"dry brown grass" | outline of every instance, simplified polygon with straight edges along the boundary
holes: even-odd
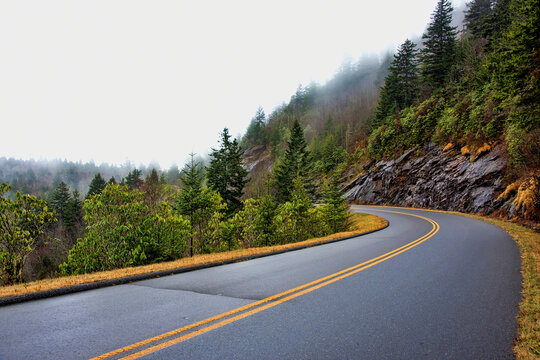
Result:
[[[0,288],[0,298],[13,296],[66,287],[85,283],[89,283],[160,271],[224,261],[240,258],[247,256],[261,254],[303,246],[313,245],[319,243],[343,237],[355,235],[385,227],[388,221],[373,215],[355,213],[351,215],[351,220],[353,231],[339,233],[320,238],[310,239],[300,242],[282,245],[242,249],[226,252],[208,254],[196,255],[190,258],[183,258],[175,261],[153,264],[144,266],[132,267],[114,270],[81,275],[70,276],[41,280],[28,283],[13,285]]]

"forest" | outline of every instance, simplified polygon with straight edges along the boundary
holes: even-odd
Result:
[[[396,157],[416,146],[431,142],[442,146],[479,148],[503,143],[508,162],[506,183],[529,177],[537,180],[540,161],[539,97],[540,55],[539,48],[539,0],[473,0],[467,4],[461,31],[453,24],[453,8],[449,0],[439,0],[421,40],[416,43],[408,39],[392,54],[382,59],[366,57],[355,63],[345,63],[328,83],[299,86],[288,102],[267,114],[259,107],[242,138],[233,139],[226,128],[220,133],[220,148],[212,150],[205,162],[194,153],[181,170],[174,166],[162,172],[156,167],[112,166],[55,161],[47,163],[0,158],[0,217],[2,221],[0,245],[1,280],[6,284],[62,275],[76,274],[165,261],[195,254],[298,241],[344,230],[348,225],[347,204],[341,196],[341,185],[372,162]]]

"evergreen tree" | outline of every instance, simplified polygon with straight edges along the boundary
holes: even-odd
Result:
[[[53,193],[51,198],[50,203],[51,208],[55,210],[58,218],[64,220],[68,205],[71,199],[71,197],[68,186],[64,182],[60,182],[60,183],[55,189]]]
[[[376,110],[374,119],[372,122],[372,128],[374,129],[383,124],[388,116],[400,111],[407,107],[411,106],[418,96],[418,51],[415,43],[407,39],[400,47],[393,60],[389,68],[389,73],[385,80],[385,84],[381,90],[379,102]]]
[[[107,184],[117,184],[116,180],[114,176],[113,176],[108,180]]]
[[[221,145],[219,149],[213,149],[210,155],[211,159],[210,164],[207,170],[208,185],[220,194],[227,205],[227,210],[228,214],[232,214],[241,207],[242,203],[240,199],[243,194],[244,185],[248,182],[247,176],[247,172],[242,166],[242,158],[243,152],[240,148],[236,139],[232,140],[226,127],[221,134]]]
[[[142,175],[142,171],[135,168],[126,177],[125,182],[128,186],[130,190],[137,189],[138,189],[143,185],[143,181],[141,177]]]
[[[193,256],[195,240],[197,238],[202,243],[202,236],[209,221],[215,211],[221,210],[221,197],[216,193],[207,188],[203,187],[204,176],[202,163],[195,161],[195,154],[190,154],[191,159],[185,166],[182,171],[181,179],[183,184],[181,192],[174,198],[174,210],[189,220],[191,224],[191,232],[188,245],[190,256]]]
[[[199,162],[195,161],[195,154],[190,152],[190,162],[186,164],[181,173],[180,178],[182,182],[184,190],[190,190],[192,189],[197,192],[201,190],[203,186],[204,176],[204,170],[203,165]]]
[[[432,22],[428,24],[427,32],[422,35],[424,47],[421,51],[422,53],[422,71],[423,79],[425,84],[437,88],[443,86],[448,77],[450,71],[454,61],[456,45],[456,27],[451,26],[453,8],[449,0],[439,0],[436,9],[432,16]]]
[[[290,139],[288,142],[288,148],[280,163],[275,168],[274,173],[274,177],[278,192],[278,199],[282,202],[290,200],[291,192],[293,188],[293,180],[298,177],[302,179],[305,188],[309,188],[311,180],[311,159],[310,154],[307,149],[307,145],[303,131],[298,121],[296,118],[291,131]]]
[[[489,15],[492,11],[492,6],[493,0],[474,0],[466,4],[467,8],[465,14],[464,23],[465,27],[469,33],[476,37],[486,37],[488,31],[486,22],[491,19]]]
[[[87,200],[91,195],[99,194],[104,190],[107,184],[106,183],[104,179],[102,178],[100,173],[97,173],[94,177],[90,183],[88,192],[86,196]]]
[[[71,197],[67,204],[67,205],[64,217],[64,224],[68,230],[73,229],[77,224],[81,224],[83,221],[83,211],[82,213],[83,202],[81,201],[79,192],[76,190],[74,190]]]
[[[242,142],[244,146],[248,147],[250,146],[263,145],[267,145],[267,136],[266,132],[265,127],[266,116],[262,107],[259,107],[254,118],[252,118]]]
[[[323,192],[322,190],[324,204],[322,208],[326,223],[331,233],[335,233],[345,231],[347,231],[349,215],[348,213],[349,207],[347,200],[342,197],[343,193],[339,190],[337,178],[333,178],[326,181],[323,185]]]

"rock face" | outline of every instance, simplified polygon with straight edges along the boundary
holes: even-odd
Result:
[[[483,153],[471,162],[470,157],[457,153],[446,153],[436,144],[431,143],[424,146],[421,151],[425,155],[414,157],[416,149],[410,150],[397,159],[388,161],[381,161],[370,167],[367,171],[345,186],[345,196],[350,202],[364,204],[389,205],[417,207],[466,212],[481,212],[489,214],[503,205],[500,201],[496,201],[496,197],[504,188],[502,181],[507,163],[502,151],[502,146],[497,146],[489,152]]]

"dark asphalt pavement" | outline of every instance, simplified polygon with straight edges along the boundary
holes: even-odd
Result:
[[[8,306],[0,307],[0,359],[88,359],[243,306],[321,278],[387,253],[419,238],[432,230],[432,224],[421,218],[381,210],[423,215],[438,223],[440,230],[427,240],[369,268],[306,293],[274,304],[253,314],[149,354],[144,359],[504,359],[511,358],[521,286],[519,250],[513,240],[501,229],[483,222],[451,214],[393,208],[357,207],[359,211],[379,215],[391,221],[388,228],[371,234],[335,243],[253,260],[155,279]],[[122,354],[122,357],[181,335],[176,335]]]

